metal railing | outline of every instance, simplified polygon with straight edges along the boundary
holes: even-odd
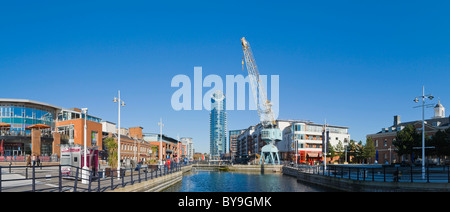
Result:
[[[89,175],[82,177],[82,169],[79,167],[63,165],[56,165],[34,166],[29,167],[25,166],[0,166],[0,192],[101,192],[131,185],[177,172],[186,164],[183,163],[173,163],[169,166],[165,165],[153,165],[125,169],[121,168],[119,177],[117,169],[113,169],[101,170],[97,172],[89,171]],[[71,171],[70,173],[63,173],[69,166]],[[82,184],[83,180],[85,180],[86,184]]]
[[[424,173],[421,166],[393,166],[371,165],[327,165],[325,169],[323,165],[309,166],[311,165],[298,165],[297,168],[299,172],[314,174],[332,177],[356,180],[367,181],[399,182],[408,182],[415,183],[413,182],[428,183],[450,183],[450,166],[426,166]]]

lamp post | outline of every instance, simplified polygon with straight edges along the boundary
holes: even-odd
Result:
[[[425,95],[424,89],[424,85],[423,87],[423,92],[422,96],[419,96],[414,99],[414,102],[417,103],[419,102],[419,98],[422,98],[422,105],[416,107],[422,107],[422,179],[425,179],[425,132],[424,113],[424,109],[426,105],[425,104],[425,99],[433,100],[431,99],[435,98],[430,94]]]
[[[158,124],[160,127],[160,152],[159,150],[160,154],[160,158],[159,156],[160,161],[160,165],[164,164],[163,163],[162,154],[163,149],[162,151],[162,129],[164,126],[163,121],[162,123],[162,118],[160,118],[160,122]]]
[[[124,107],[125,105],[124,101],[121,100],[120,95],[120,89],[118,92],[118,98],[114,97],[113,101],[115,102],[113,103],[118,103],[118,133],[117,131],[118,139],[118,157],[117,168],[118,178],[120,178],[120,161],[121,149],[121,145],[120,122],[120,116],[121,106]]]
[[[86,184],[88,183],[89,169],[87,165],[87,114],[88,108],[82,108],[82,112],[83,112],[85,116],[84,129],[84,157],[83,164],[84,162],[82,169],[82,184]]]

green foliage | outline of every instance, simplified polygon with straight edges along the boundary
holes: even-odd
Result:
[[[362,154],[364,159],[367,159],[374,158],[376,153],[374,142],[373,142],[371,137],[368,137],[366,141],[366,143],[363,149],[363,153]]]
[[[114,139],[115,138],[109,137],[105,139],[104,142],[108,151],[108,162],[112,169],[116,169],[117,168],[118,152],[118,145]]]
[[[404,129],[398,132],[397,133],[396,139],[397,140],[393,141],[393,144],[396,148],[395,152],[396,151],[399,156],[404,155],[412,155],[413,153],[417,156],[420,151],[420,149],[413,149],[413,147],[417,147],[422,146],[421,143],[421,135],[417,133],[413,125],[407,125]]]

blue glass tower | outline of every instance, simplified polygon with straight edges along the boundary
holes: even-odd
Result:
[[[224,94],[218,90],[212,94],[211,102],[210,123],[210,154],[212,159],[218,159],[221,155],[226,153],[226,137],[227,133],[226,124],[227,124],[226,117],[226,109],[225,105],[226,103]]]

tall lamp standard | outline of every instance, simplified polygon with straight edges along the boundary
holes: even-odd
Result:
[[[431,99],[435,98],[430,94],[425,95],[424,89],[424,85],[423,87],[423,92],[422,96],[419,96],[414,99],[414,102],[417,103],[419,102],[419,98],[422,98],[422,105],[417,107],[422,107],[422,179],[425,179],[425,132],[424,113],[424,108],[426,107],[425,103],[425,99],[433,100]]]
[[[160,154],[160,158],[159,156],[160,161],[160,165],[164,164],[163,163],[162,152],[163,152],[162,143],[162,129],[164,126],[163,121],[162,123],[162,118],[160,118],[160,122],[158,124],[160,127],[160,152],[159,150]]]
[[[87,120],[87,114],[88,108],[82,108],[82,112],[83,112],[85,116],[84,129],[84,157],[83,164],[84,162],[82,169],[82,184],[86,184],[88,183],[89,169],[87,165]]]
[[[120,161],[121,149],[121,145],[120,124],[120,116],[121,106],[124,107],[125,105],[124,101],[121,100],[120,95],[120,89],[118,92],[118,98],[114,97],[113,101],[115,102],[113,103],[118,103],[118,133],[117,131],[118,137],[118,154],[117,171],[118,175],[117,175],[120,179]]]

